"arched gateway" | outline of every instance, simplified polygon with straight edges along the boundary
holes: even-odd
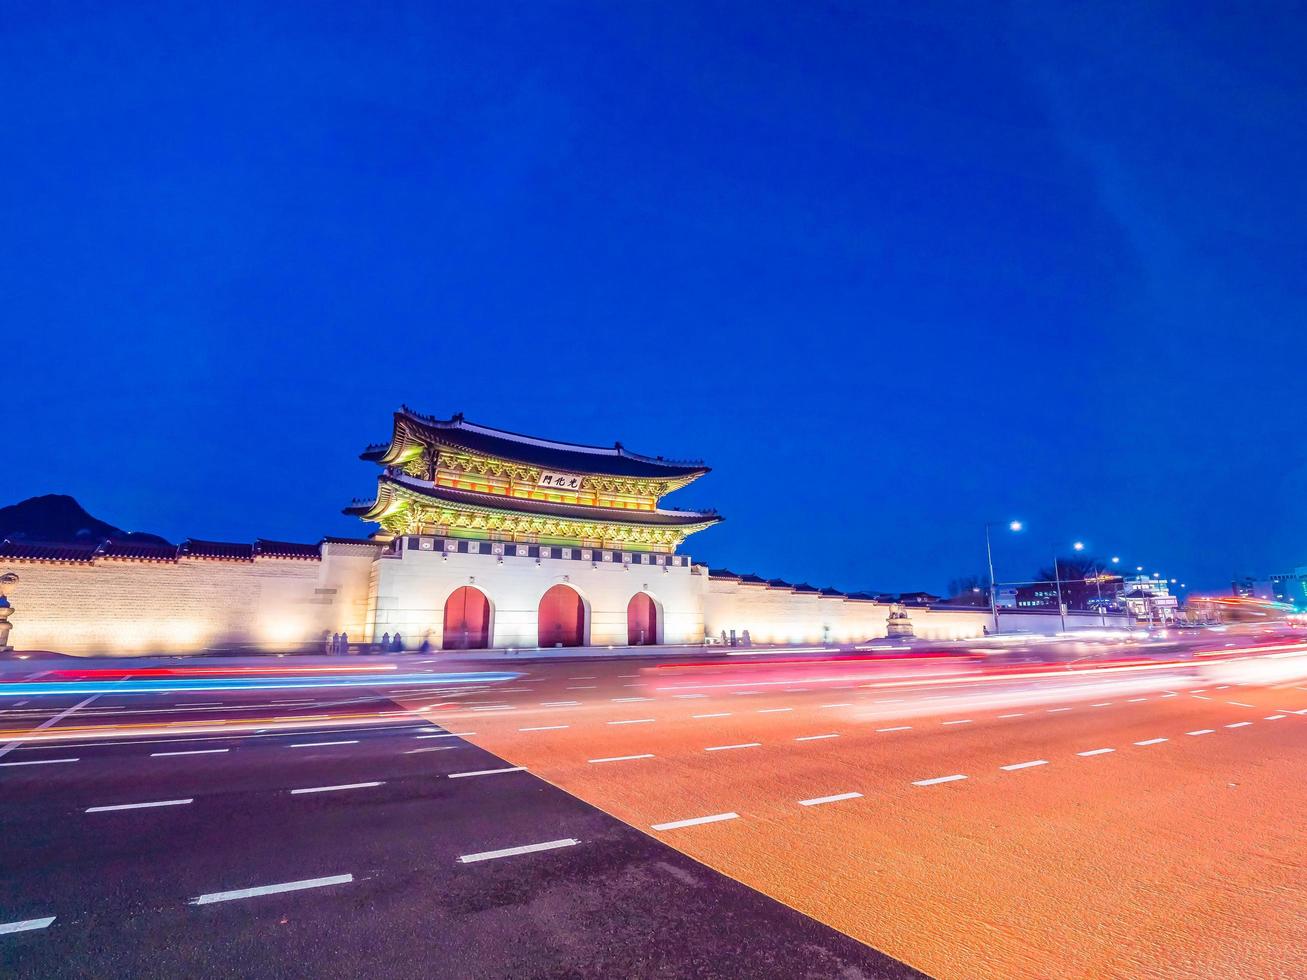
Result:
[[[658,643],[658,610],[653,598],[646,593],[640,592],[633,596],[628,605],[627,611],[628,629],[628,644],[633,646],[638,645],[650,645]]]
[[[542,647],[572,647],[585,645],[585,608],[580,594],[574,589],[566,585],[558,584],[546,591],[540,602],[538,612],[538,644]]]
[[[442,649],[481,649],[490,647],[490,606],[487,597],[478,589],[468,586],[463,586],[454,590],[444,605]]]

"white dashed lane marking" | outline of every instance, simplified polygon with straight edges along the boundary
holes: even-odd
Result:
[[[946,776],[914,781],[912,785],[925,787],[945,783],[963,780],[969,778],[963,774],[955,774]]]
[[[912,726],[893,726],[895,727],[880,728],[875,731],[879,733],[886,733],[911,730]]]
[[[1214,730],[1210,729],[1205,729],[1201,730],[1196,730],[1185,733],[1190,736],[1197,736],[1214,733]]]
[[[793,740],[800,741],[808,741],[821,740],[839,737],[838,733],[832,733],[828,734],[824,734],[798,737]]]
[[[554,725],[550,726],[541,726],[518,728],[519,732],[530,732],[541,731],[560,730],[569,728],[571,726],[565,725]]]
[[[645,718],[643,719],[617,720],[606,722],[610,725],[620,725],[637,724],[652,723],[657,720],[653,718]]]
[[[293,795],[321,793],[375,787],[384,785],[384,781],[366,782],[294,789],[289,792]]]
[[[1246,721],[1228,724],[1223,727],[1230,729],[1237,728],[1246,727],[1252,724],[1252,722]]]
[[[1275,714],[1277,715],[1266,716],[1264,720],[1278,720],[1282,719],[1287,716],[1280,714]]]
[[[591,764],[638,760],[641,759],[654,758],[654,754],[638,754],[625,756],[599,758],[586,760]]]
[[[1076,753],[1078,756],[1087,757],[1112,753],[1116,750],[1112,748],[1101,748],[1099,749],[1089,750]]]
[[[78,762],[79,758],[58,758],[54,759],[46,759],[26,761],[8,762],[0,763],[0,767],[9,767],[39,765]]]
[[[283,883],[222,892],[205,894],[190,900],[189,905],[205,905],[256,897],[348,883],[354,880],[352,874],[345,874]]]
[[[185,750],[149,753],[151,757],[161,757],[184,756],[203,754],[217,754],[230,752],[228,748],[219,748],[215,749]]]
[[[43,929],[55,922],[55,916],[17,921],[5,923],[0,923],[0,935],[28,931]]]
[[[739,817],[738,813],[728,812],[707,816],[680,820],[650,825],[655,830],[663,831],[735,819]]]
[[[447,778],[461,778],[505,773],[520,772],[525,771],[525,767],[507,767],[504,768],[456,773],[449,774]]]
[[[1007,771],[1015,771],[1039,766],[1048,765],[1047,760],[1034,760],[1030,761],[1000,766],[1000,769]]]
[[[1018,717],[1023,717],[1025,713],[1023,712],[1017,712],[1006,714],[998,715],[997,718],[1002,719],[1006,719]]]
[[[793,709],[789,707],[783,707],[781,708],[758,709],[758,713],[776,713],[793,711]]]
[[[730,716],[731,712],[719,712],[717,713],[701,714],[691,716],[696,719],[717,718]]]
[[[943,725],[959,725],[972,723],[972,719],[960,719],[958,720],[951,720],[942,722]]]
[[[847,792],[838,794],[798,801],[799,805],[804,806],[812,806],[842,801],[852,799],[861,798],[863,794],[856,792]]]
[[[569,838],[557,840],[465,855],[459,857],[459,862],[465,864],[504,858],[574,846],[581,842],[576,839]]]
[[[478,734],[475,732],[454,732],[452,733],[447,733],[420,735],[414,736],[417,739],[439,739],[472,736]],[[335,744],[333,743],[321,743],[324,744]]]
[[[706,747],[704,751],[710,752],[728,750],[739,749],[753,747],[758,747],[762,744],[756,741],[751,743],[744,743],[718,746],[710,747]]]
[[[833,703],[831,704],[826,704],[819,706],[822,708],[839,708],[852,706],[852,703]]]
[[[86,808],[84,812],[91,813],[117,811],[146,808],[165,807],[184,805],[192,803],[192,798],[183,799],[126,804],[105,805]]]
[[[1139,746],[1148,746],[1163,743],[1168,741],[1168,738],[1160,737],[1135,742],[1134,745]]]
[[[308,743],[292,743],[289,747],[293,748],[330,746],[341,745],[358,744],[358,740],[340,740],[338,741],[331,741]]]

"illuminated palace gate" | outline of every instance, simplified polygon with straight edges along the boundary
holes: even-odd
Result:
[[[584,602],[574,588],[559,584],[548,589],[540,601],[538,612],[538,644],[542,647],[573,647],[585,645],[586,638]]]
[[[627,606],[628,645],[649,645],[658,643],[657,607],[652,599],[647,593],[641,592],[634,595]]]
[[[462,586],[454,591],[445,604],[444,611],[442,648],[447,649],[483,649],[490,647],[490,607],[487,598],[480,590],[467,586]]]
[[[350,506],[346,512],[382,525],[378,537],[389,544],[386,561],[379,564],[375,590],[372,631],[401,625],[406,636],[422,634],[431,613],[408,597],[420,578],[445,596],[442,646],[449,649],[604,644],[655,644],[664,636],[664,610],[677,622],[695,622],[700,590],[692,583],[689,558],[676,552],[687,536],[719,522],[716,512],[661,509],[660,498],[696,480],[709,470],[702,462],[684,462],[632,453],[618,443],[610,447],[585,446],[526,436],[468,422],[459,414],[445,421],[404,409],[396,413],[390,441],[367,448],[362,457],[381,465],[375,500]],[[676,642],[699,639],[681,629]],[[643,584],[655,574],[658,586]]]

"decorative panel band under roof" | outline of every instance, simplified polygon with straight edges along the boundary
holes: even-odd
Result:
[[[603,524],[679,527],[701,526],[720,522],[722,518],[714,512],[656,510],[652,511],[567,504],[435,486],[425,481],[418,481],[383,475],[378,481],[378,501],[353,505],[345,511],[374,521],[378,515],[374,512],[396,490],[440,504],[508,512],[557,517]]]

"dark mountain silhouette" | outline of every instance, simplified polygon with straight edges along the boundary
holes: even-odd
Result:
[[[8,539],[18,541],[99,544],[107,539],[145,543],[171,544],[162,538],[145,532],[126,532],[88,514],[72,496],[49,494],[28,499],[13,505],[0,508],[0,540]]]

